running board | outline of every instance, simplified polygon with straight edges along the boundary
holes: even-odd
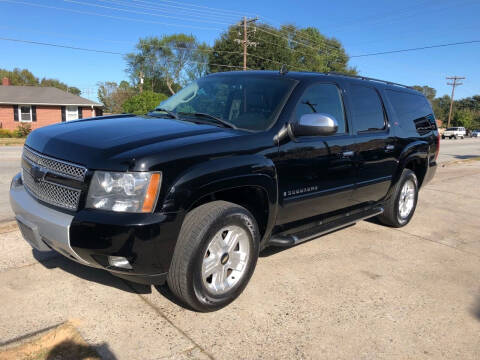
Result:
[[[359,221],[367,219],[378,215],[384,212],[384,209],[380,207],[376,207],[363,212],[347,215],[346,216],[321,225],[316,226],[296,233],[285,235],[273,235],[268,242],[268,246],[285,247],[293,246],[312,239],[324,234],[352,225]]]

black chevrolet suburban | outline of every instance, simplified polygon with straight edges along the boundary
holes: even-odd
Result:
[[[388,226],[401,227],[410,222],[416,207],[419,189],[434,176],[439,148],[439,136],[431,107],[424,95],[406,86],[369,78],[336,74],[249,71],[212,74],[195,81],[145,115],[113,115],[62,123],[34,130],[27,138],[22,155],[22,171],[12,179],[10,201],[23,236],[35,248],[42,251],[54,250],[79,263],[107,270],[117,276],[136,282],[151,284],[167,283],[172,292],[187,306],[198,311],[214,311],[233,301],[246,286],[255,268],[259,252],[269,246],[288,247],[371,217]]]

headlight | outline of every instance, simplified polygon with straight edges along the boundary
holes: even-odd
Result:
[[[161,184],[161,173],[139,172],[115,172],[95,171],[90,184],[86,205],[87,208],[91,208],[121,212],[128,212],[145,213],[153,211],[156,203]]]

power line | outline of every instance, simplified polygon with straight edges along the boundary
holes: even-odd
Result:
[[[176,12],[186,12],[195,14],[188,16],[201,17],[209,17],[226,19],[227,18],[235,19],[234,21],[238,20],[239,15],[233,14],[222,14],[217,11],[213,13],[209,10],[205,10],[192,8],[183,6],[154,4],[149,5],[139,4],[132,3],[132,1],[106,0],[99,0],[97,1],[112,3],[125,6],[134,8],[147,9],[159,11],[167,11],[172,10]]]
[[[51,43],[34,41],[18,39],[10,38],[0,37],[0,40],[7,41],[24,43],[31,44],[63,48],[77,50],[92,52],[116,55],[126,55],[125,53],[96,49],[87,48],[71,46]]]
[[[136,14],[153,16],[181,20],[185,20],[185,17],[180,17],[168,15],[159,14],[133,10],[125,9],[114,7],[104,5],[96,4],[85,2],[74,0],[62,0],[65,2],[94,7],[106,9],[119,11],[124,12]],[[200,20],[192,20],[190,21],[205,23],[209,23],[225,25],[230,25],[230,23],[216,21],[206,20],[198,19]]]
[[[161,0],[160,2],[177,4],[181,5],[185,5],[197,8],[212,10],[216,12],[221,12],[228,13],[237,14],[237,16],[241,16],[248,15],[243,12],[240,12],[232,10],[223,9],[211,7],[204,6],[191,3],[180,2],[176,1],[168,0]],[[153,2],[141,0],[132,0],[133,2],[137,2],[155,5],[159,4],[157,2]]]
[[[169,26],[181,27],[185,27],[203,30],[208,30],[223,31],[219,28],[205,27],[182,23],[183,24],[170,23],[151,20],[133,18],[129,17],[118,16],[106,14],[102,14],[97,12],[86,11],[66,8],[59,7],[28,2],[22,1],[4,0],[0,0],[0,2],[6,2],[16,4],[39,7],[70,12],[82,14],[102,17],[125,21],[132,21],[153,24],[157,24]]]
[[[452,87],[452,92],[448,119],[447,128],[449,128],[451,119],[454,101],[454,97],[455,87],[464,84],[458,81],[461,80],[465,79],[465,77],[454,76],[452,77],[446,77],[447,80],[453,80],[453,82],[447,82],[447,85],[451,85]]]
[[[116,52],[98,49],[86,48],[59,44],[44,42],[32,41],[28,40],[0,37],[0,40],[5,41],[24,43],[38,45],[53,47],[63,48],[91,52],[124,56],[128,54],[124,53]],[[241,66],[229,65],[209,63],[207,62],[189,61],[190,63],[194,63],[204,65],[209,65],[223,67],[240,69],[244,67]]]
[[[471,40],[473,41],[469,41],[450,43],[435,45],[421,47],[405,49],[396,50],[380,52],[357,55],[353,55],[349,58],[354,58],[372,56],[388,54],[406,52],[422,50],[434,48],[446,47],[451,46],[461,45],[465,44],[480,43],[480,40]]]

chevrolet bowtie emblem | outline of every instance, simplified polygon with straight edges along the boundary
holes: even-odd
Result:
[[[47,169],[44,168],[36,165],[32,165],[31,170],[31,174],[33,178],[33,180],[37,183],[44,180],[47,173],[48,173]]]

